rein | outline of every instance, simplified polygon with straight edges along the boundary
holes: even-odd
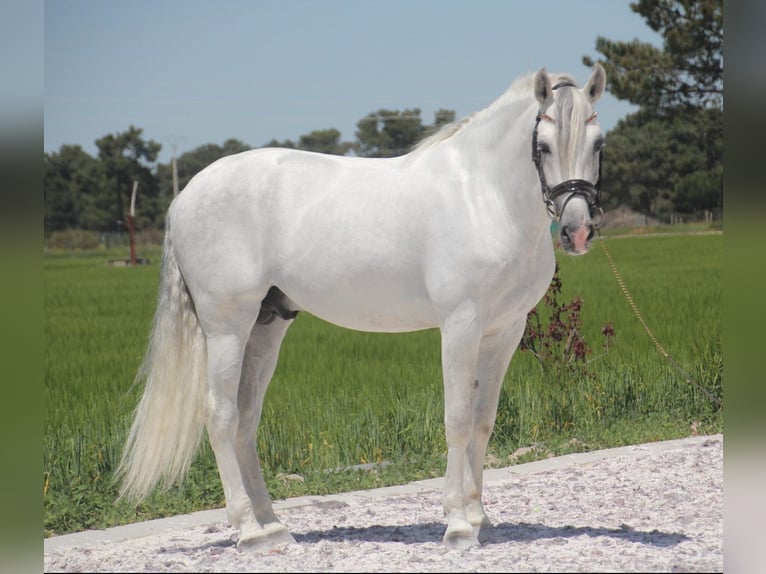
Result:
[[[599,220],[604,213],[600,207],[600,189],[602,158],[603,151],[599,149],[598,168],[598,177],[595,184],[583,179],[572,179],[561,182],[551,189],[548,185],[545,176],[542,163],[542,154],[538,146],[538,127],[541,119],[551,119],[545,113],[539,112],[536,117],[536,121],[532,137],[532,159],[535,164],[540,182],[543,200],[549,217],[555,221],[559,221],[568,202],[575,196],[580,196],[587,202],[591,218],[598,214]],[[564,87],[577,87],[573,83],[565,81],[552,86],[552,91]],[[565,194],[569,194],[559,211],[556,207],[555,200]]]
[[[610,253],[607,249],[606,244],[599,229],[598,234],[599,240],[616,280],[631,308],[634,314],[639,321],[657,350],[681,375],[687,383],[694,386],[708,397],[711,402],[715,403],[719,408],[723,409],[723,402],[706,389],[698,382],[687,373],[681,366],[665,349],[659,341],[644,319],[625,282],[618,270]]]
[[[549,216],[555,221],[559,221],[568,202],[575,196],[580,196],[587,202],[591,218],[596,214],[603,217],[603,211],[600,206],[600,184],[602,173],[602,157],[603,151],[599,149],[598,168],[598,177],[595,184],[583,179],[570,179],[558,184],[551,189],[547,183],[542,164],[542,154],[538,146],[538,127],[542,119],[550,120],[552,119],[541,111],[537,114],[532,139],[532,159],[536,167],[541,185],[542,198]],[[692,385],[706,395],[708,399],[722,409],[723,403],[687,373],[681,366],[665,349],[645,321],[615,264],[602,236],[598,224],[594,224],[599,236],[600,242],[616,280],[633,312],[657,350],[682,376],[688,384]],[[564,87],[577,87],[572,82],[564,81],[553,86],[552,91]],[[563,203],[559,211],[556,207],[555,200],[565,194],[569,194]]]

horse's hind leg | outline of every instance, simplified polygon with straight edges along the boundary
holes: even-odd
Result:
[[[207,337],[208,362],[208,388],[206,420],[208,435],[216,460],[225,495],[228,520],[231,525],[239,529],[245,528],[256,521],[247,491],[243,481],[238,458],[235,448],[236,435],[239,423],[238,396],[245,346],[247,342],[250,325],[244,324],[237,329],[229,328],[224,332]]]
[[[251,378],[242,372],[249,372],[253,367],[244,368],[246,347],[252,348],[256,345],[249,345],[260,306],[247,301],[229,300],[225,306],[219,302],[211,306],[201,297],[197,307],[204,322],[208,354],[208,389],[206,405],[206,424],[209,438],[216,460],[225,495],[227,514],[230,524],[239,530],[240,536],[239,544],[257,549],[268,548],[292,539],[286,529],[276,521],[270,508],[270,502],[261,501],[267,495],[257,460],[254,456],[243,455],[242,443],[250,444],[252,440],[243,429],[252,430],[253,415],[246,406],[244,421],[241,413],[240,402],[251,403],[240,395],[248,391],[240,391],[242,381]],[[252,366],[252,357],[247,363]]]
[[[275,369],[281,344],[288,327],[293,321],[276,318],[265,323],[257,323],[252,330],[246,347],[238,396],[239,422],[235,445],[245,486],[251,501],[256,521],[260,527],[244,528],[240,531],[239,547],[258,551],[269,550],[280,543],[295,542],[285,526],[280,523],[274,514],[270,497],[263,476],[256,446],[256,432],[262,410],[264,396]]]

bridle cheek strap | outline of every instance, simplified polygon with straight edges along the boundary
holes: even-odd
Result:
[[[600,189],[602,158],[602,151],[599,151],[598,166],[598,177],[595,184],[583,179],[573,179],[564,181],[558,184],[551,189],[548,185],[545,176],[542,163],[542,156],[537,144],[539,123],[546,116],[542,112],[537,114],[532,139],[532,159],[536,167],[541,185],[543,200],[549,215],[554,221],[559,221],[568,202],[575,196],[580,196],[587,202],[591,218],[595,222],[592,224],[596,227],[603,217],[603,211],[600,206]],[[557,209],[555,201],[564,194],[569,194],[562,204],[561,208]],[[564,87],[557,84],[553,89]]]

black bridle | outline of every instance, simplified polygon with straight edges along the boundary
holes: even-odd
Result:
[[[538,127],[541,120],[547,116],[540,111],[537,115],[532,138],[532,159],[536,167],[541,185],[543,200],[549,215],[554,221],[559,221],[568,202],[575,196],[580,196],[587,202],[590,215],[592,220],[598,218],[594,225],[600,221],[603,212],[600,206],[600,190],[602,155],[602,150],[599,150],[598,167],[598,178],[595,184],[583,179],[572,179],[564,181],[555,186],[551,189],[547,184],[542,163],[542,154],[538,147]],[[560,82],[552,87],[552,91],[564,87],[576,87],[572,82]],[[556,207],[555,200],[565,194],[569,194],[562,205],[559,211]]]

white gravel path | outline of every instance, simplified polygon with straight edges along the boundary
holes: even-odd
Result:
[[[445,525],[441,509],[439,478],[403,486],[329,496],[304,497],[275,503],[275,510],[299,543],[264,555],[242,553],[236,549],[236,531],[227,525],[221,509],[131,526],[45,539],[45,572],[534,572],[702,572],[723,571],[723,435],[714,435],[572,455],[486,472],[485,507],[495,526],[479,548],[448,551],[440,544]]]

